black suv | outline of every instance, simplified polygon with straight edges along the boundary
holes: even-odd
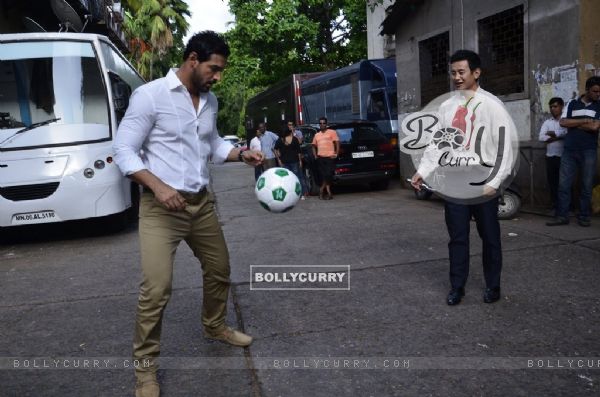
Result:
[[[340,153],[335,163],[334,184],[349,184],[368,183],[372,189],[382,190],[387,188],[396,167],[394,156],[394,147],[387,139],[375,123],[358,121],[340,123],[330,123],[327,127],[336,131],[340,140]],[[302,147],[309,190],[312,195],[318,195],[321,180],[312,150],[312,141],[314,136],[319,130],[318,125],[301,125],[297,127],[303,134],[304,139]]]

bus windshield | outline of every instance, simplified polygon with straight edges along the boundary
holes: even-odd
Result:
[[[109,114],[106,90],[99,65],[90,42],[60,41],[24,41],[0,43],[0,141],[2,150],[12,150],[36,147],[69,145],[92,142],[110,139]],[[29,126],[27,132],[14,134]],[[54,119],[53,123],[42,123]]]

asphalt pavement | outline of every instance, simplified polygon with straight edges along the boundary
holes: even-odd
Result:
[[[166,310],[163,325],[161,371],[162,396],[528,396],[600,395],[600,218],[594,218],[592,227],[569,226],[545,227],[547,217],[522,212],[517,219],[501,222],[503,251],[502,300],[484,305],[480,241],[472,224],[471,272],[462,304],[451,308],[444,303],[448,288],[447,236],[441,200],[419,201],[397,181],[386,191],[371,191],[365,187],[338,189],[331,202],[310,198],[285,214],[272,214],[262,209],[253,196],[253,169],[237,163],[212,168],[212,188],[217,198],[217,208],[231,254],[232,282],[228,321],[256,338],[247,350],[205,340],[200,323],[202,288],[201,269],[188,247],[182,244],[176,256],[172,298]],[[78,223],[60,227],[46,227],[10,233],[0,248],[0,396],[133,396],[134,377],[129,360],[140,271],[136,224],[118,233],[103,233],[96,224]],[[347,290],[256,290],[250,286],[251,266],[350,266],[350,284]]]

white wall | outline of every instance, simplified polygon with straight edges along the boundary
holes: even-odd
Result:
[[[381,28],[381,24],[386,16],[385,9],[395,2],[392,0],[384,0],[382,4],[376,6],[371,12],[371,7],[369,4],[373,1],[367,1],[367,29],[368,59],[378,59],[387,57],[389,51],[394,51],[393,36],[380,36]],[[389,46],[391,42],[391,48],[386,49],[386,44]]]

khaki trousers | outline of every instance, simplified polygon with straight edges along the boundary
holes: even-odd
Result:
[[[140,289],[135,326],[133,354],[135,360],[150,360],[151,368],[138,368],[136,372],[157,371],[154,359],[159,356],[162,315],[171,295],[174,256],[179,243],[183,240],[187,243],[201,263],[203,275],[203,296],[202,323],[207,333],[215,334],[225,327],[226,306],[228,297],[230,281],[229,255],[225,240],[215,211],[213,194],[205,190],[197,194],[184,196],[188,204],[183,211],[169,211],[156,202],[152,193],[143,192],[140,202],[139,236],[143,277]]]

